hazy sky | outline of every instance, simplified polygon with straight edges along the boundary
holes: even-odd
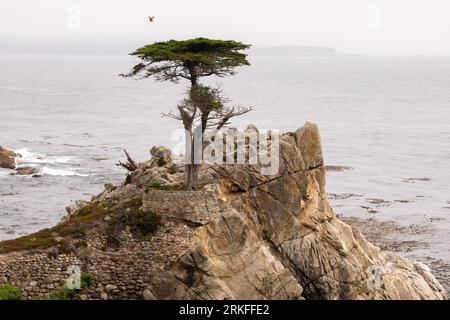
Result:
[[[330,46],[347,53],[376,54],[450,54],[450,0],[444,0],[263,0],[160,0],[0,0],[0,51],[28,51],[32,52],[53,51],[127,51],[137,45],[171,38],[180,39],[198,36],[233,39],[261,46],[292,44],[318,46]],[[146,18],[155,15],[155,22],[151,24]]]

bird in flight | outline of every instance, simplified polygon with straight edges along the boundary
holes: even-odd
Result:
[[[154,22],[155,17],[153,15],[152,17],[148,17],[149,21],[150,22]]]

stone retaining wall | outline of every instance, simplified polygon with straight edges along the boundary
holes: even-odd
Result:
[[[101,249],[101,245],[106,239],[102,238],[95,239],[97,243],[91,243],[89,248],[82,249],[70,254],[58,253],[57,248],[42,250],[26,251],[9,254],[0,254],[0,284],[11,284],[21,288],[23,299],[31,299],[38,296],[43,297],[65,284],[70,275],[70,267],[79,267],[81,272],[88,272],[92,278],[92,285],[87,289],[77,292],[76,299],[143,299],[143,291],[149,286],[153,277],[169,267],[189,246],[192,235],[192,229],[183,224],[176,224],[169,222],[160,227],[157,232],[147,239],[136,239],[129,233],[124,234],[121,246],[115,250],[109,248],[105,251]]]
[[[156,213],[165,217],[185,220],[197,224],[204,225],[210,220],[212,216],[220,212],[220,202],[217,196],[214,192],[193,191],[170,191],[150,190],[143,196],[143,206],[144,210]]]

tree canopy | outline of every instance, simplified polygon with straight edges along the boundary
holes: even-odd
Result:
[[[235,74],[234,68],[239,66],[250,65],[247,59],[247,55],[239,51],[247,49],[251,46],[240,42],[228,40],[213,40],[205,38],[196,38],[182,41],[172,40],[150,44],[136,50],[130,54],[139,58],[143,61],[132,68],[131,72],[122,76],[127,76],[141,78],[147,78],[152,76],[159,81],[170,81],[177,82],[181,79],[185,79],[190,80],[193,85],[197,84],[198,78],[202,77],[215,75],[221,77]]]

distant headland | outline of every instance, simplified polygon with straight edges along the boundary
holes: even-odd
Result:
[[[343,52],[331,47],[302,46],[296,45],[281,45],[283,46],[261,47],[253,47],[249,50],[249,54],[255,56],[265,56],[288,57],[333,57],[352,56],[356,55]]]

